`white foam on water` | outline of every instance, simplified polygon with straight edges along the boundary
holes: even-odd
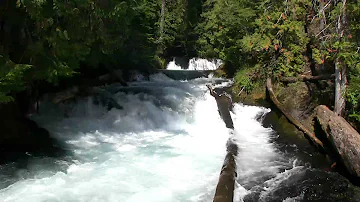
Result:
[[[0,191],[0,201],[128,201],[190,201],[197,197],[203,200],[204,194],[214,190],[225,152],[225,146],[227,138],[227,130],[223,125],[216,110],[216,103],[210,95],[201,93],[199,97],[186,98],[171,101],[184,107],[178,111],[170,108],[164,108],[154,105],[154,97],[150,95],[146,98],[136,95],[119,93],[119,102],[125,110],[112,110],[108,112],[101,107],[95,106],[86,100],[78,103],[74,106],[69,118],[59,120],[56,113],[51,113],[38,117],[34,117],[37,121],[44,124],[56,138],[65,142],[68,149],[74,152],[78,162],[70,165],[66,172],[58,172],[54,175],[46,178],[21,180],[7,188]],[[188,111],[185,115],[180,111]]]
[[[149,77],[150,81],[156,81],[160,82],[167,81],[172,81],[174,80],[161,73],[157,73],[157,74],[150,75]]]
[[[279,187],[280,184],[288,179],[292,176],[304,170],[304,166],[296,166],[296,161],[295,159],[293,166],[294,164],[294,167],[288,170],[283,171],[285,172],[280,172],[275,175],[276,176],[272,178],[266,181],[265,180],[264,186],[265,184],[264,191],[261,192],[260,197],[260,201],[266,201],[266,197],[272,193],[272,191]],[[286,200],[291,201],[295,201],[303,198],[303,194],[299,196],[294,198],[289,198]]]
[[[282,201],[285,202],[299,202],[303,200],[304,198],[304,193],[302,192],[301,194],[295,197],[289,197]]]
[[[243,187],[249,187],[251,188],[260,184],[267,179],[278,175],[280,170],[284,165],[282,153],[278,152],[274,144],[272,143],[273,133],[273,129],[263,127],[257,119],[270,111],[269,109],[260,107],[251,106],[247,106],[240,104],[235,104],[233,111],[234,111],[233,118],[235,128],[236,140],[238,147],[238,155],[236,159],[237,167],[237,182],[240,191],[234,192],[234,201],[242,201],[246,195],[252,192],[252,190],[248,190]]]
[[[274,146],[271,142],[271,138],[270,134],[273,132],[271,128],[265,128],[255,119],[259,114],[266,113],[270,111],[269,109],[252,106],[242,106],[238,104],[234,107],[235,113],[239,115],[234,117],[234,122],[237,133],[237,141],[239,148],[239,153],[237,159],[238,177],[242,184],[248,184],[250,181],[255,180],[254,177],[262,177],[258,174],[274,174],[278,172],[278,168],[275,161],[279,155],[276,150]]]
[[[243,197],[249,193],[249,191],[247,190],[237,182],[235,182],[234,196],[233,201],[236,202],[243,202],[243,200],[244,202]]]
[[[69,118],[62,118],[61,112],[53,107],[43,108],[44,113],[40,116],[32,117],[39,123],[48,129],[56,139],[65,143],[65,147],[73,153],[73,161],[65,171],[46,176],[37,175],[38,177],[21,179],[7,188],[0,190],[0,201],[9,202],[38,202],[53,201],[69,202],[78,201],[82,202],[113,201],[131,202],[136,201],[169,201],[173,202],[200,201],[212,201],[219,175],[226,151],[226,144],[229,134],[217,111],[215,100],[207,92],[203,83],[213,79],[184,82],[170,80],[162,75],[153,75],[150,82],[144,82],[144,88],[162,89],[163,94],[149,94],[145,93],[133,94],[117,93],[115,97],[124,109],[120,110],[113,109],[108,111],[103,107],[93,105],[91,99],[86,99],[73,105]],[[237,141],[239,145],[238,168],[238,178],[245,183],[260,172],[271,173],[277,173],[277,167],[272,161],[278,155],[274,147],[269,141],[272,131],[263,127],[256,120],[257,113],[265,113],[270,110],[264,108],[244,106],[236,103],[233,115]],[[236,189],[236,200],[240,200],[249,192],[239,184]]]
[[[263,115],[271,111],[265,108],[252,106],[244,106],[240,104],[236,104],[234,108],[234,112],[233,116],[235,128],[236,142],[239,148],[236,160],[237,168],[237,189],[235,190],[234,201],[238,202],[243,200],[245,196],[253,192],[253,191],[259,193],[259,201],[267,201],[268,197],[271,198],[271,194],[285,181],[290,177],[297,174],[305,169],[305,167],[300,165],[297,159],[290,159],[284,156],[284,154],[277,150],[272,140],[274,137],[274,131],[270,128],[264,128],[258,120],[263,119]],[[301,201],[304,195],[303,194],[296,197],[284,199],[284,201]],[[249,189],[243,188],[245,187],[249,187]]]

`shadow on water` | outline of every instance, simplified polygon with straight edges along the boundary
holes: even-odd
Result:
[[[62,143],[50,137],[41,137],[37,139],[38,143],[36,144],[34,148],[26,148],[19,146],[14,146],[10,149],[3,150],[0,154],[0,189],[5,188],[18,181],[23,179],[36,178],[50,176],[58,172],[66,172],[66,171],[72,160],[72,152],[66,150]],[[39,174],[39,169],[43,171]]]

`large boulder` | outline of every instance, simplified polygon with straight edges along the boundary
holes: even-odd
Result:
[[[55,142],[50,137],[49,132],[45,129],[40,127],[33,121],[25,117],[18,106],[16,102],[10,102],[12,103],[0,104],[0,114],[2,115],[2,119],[0,123],[1,134],[0,135],[0,141],[1,161],[9,157],[8,153],[14,153],[37,152],[42,150],[45,148],[53,148]]]

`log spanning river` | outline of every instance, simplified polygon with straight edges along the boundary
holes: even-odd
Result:
[[[124,109],[112,109],[108,111],[106,107],[95,105],[93,98],[85,98],[61,107],[46,103],[41,104],[40,114],[30,117],[40,125],[49,130],[64,151],[62,155],[56,157],[34,156],[28,153],[28,158],[5,164],[0,166],[0,202],[165,202],[212,201],[226,151],[226,144],[229,132],[218,113],[215,100],[209,95],[205,84],[212,83],[215,87],[230,85],[230,80],[211,78],[200,78],[187,81],[175,81],[162,74],[150,75],[150,81],[132,82],[128,88],[116,85],[108,86],[109,92],[115,92],[114,97]],[[234,121],[235,137],[239,150],[237,158],[237,175],[234,201],[359,201],[356,195],[357,191],[345,178],[336,173],[329,172],[323,167],[316,164],[318,156],[295,145],[295,141],[290,138],[284,140],[264,119],[269,119],[270,109],[236,103],[231,115]],[[64,107],[68,113],[64,117]]]

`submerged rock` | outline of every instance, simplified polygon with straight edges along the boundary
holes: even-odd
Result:
[[[10,102],[12,103],[0,104],[0,112],[3,117],[0,123],[1,134],[0,137],[0,149],[1,153],[0,155],[1,159],[0,163],[6,162],[8,160],[12,160],[17,157],[19,153],[34,152],[40,152],[47,155],[48,152],[53,149],[58,150],[59,148],[54,141],[50,136],[49,132],[45,129],[40,127],[33,121],[25,117],[21,112],[16,102]],[[17,155],[13,155],[14,152]]]
[[[335,202],[340,201],[351,201],[356,202],[360,201],[359,196],[359,188],[352,185],[347,179],[336,173],[331,173],[316,169],[296,167],[281,174],[276,178],[269,180],[264,183],[265,188],[256,187],[251,190],[250,194],[246,195],[244,199],[245,202],[262,201],[270,202],[287,201],[331,201]],[[286,173],[291,173],[288,177]]]

